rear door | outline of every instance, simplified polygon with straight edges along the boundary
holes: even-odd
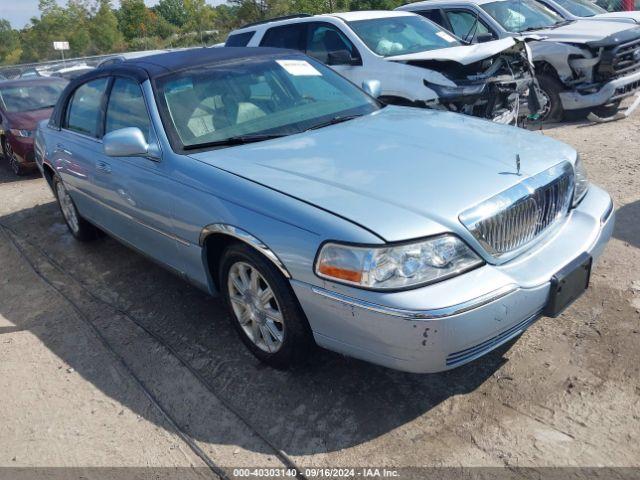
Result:
[[[81,215],[96,223],[100,224],[108,213],[98,200],[101,195],[98,186],[94,183],[97,162],[103,154],[102,137],[102,122],[107,88],[111,79],[105,76],[80,85],[71,96],[66,108],[60,131],[52,148],[50,159],[57,172],[62,178]]]

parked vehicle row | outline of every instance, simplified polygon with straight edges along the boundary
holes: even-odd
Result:
[[[591,110],[598,116],[609,117],[617,111],[622,99],[637,93],[640,89],[640,28],[625,22],[597,22],[564,18],[537,0],[429,0],[403,6],[399,9],[415,12],[451,29],[458,35],[475,32],[476,42],[480,34],[493,39],[501,39],[534,35],[538,39],[528,43],[543,99],[542,117],[549,120],[561,120],[567,111]]]
[[[380,81],[381,100],[389,104],[434,107],[491,119],[500,123],[514,123],[531,114],[545,121],[560,121],[567,111],[591,111],[598,117],[608,118],[616,113],[622,100],[640,91],[640,28],[636,27],[637,12],[627,12],[610,16],[605,13],[588,19],[617,20],[592,23],[570,13],[553,0],[428,0],[399,7],[396,12],[352,12],[311,16],[299,15],[252,24],[232,32],[227,40],[226,46],[267,46],[299,50],[323,62],[359,85],[364,81]],[[562,0],[566,7],[579,11],[582,0]],[[415,13],[427,19],[421,21]]]
[[[40,122],[35,141],[36,163],[57,199],[63,217],[72,235],[83,242],[94,239],[99,229],[147,255],[210,294],[224,297],[231,321],[245,346],[260,360],[280,369],[306,360],[316,345],[382,365],[411,372],[433,372],[453,368],[479,357],[518,335],[542,315],[556,316],[587,289],[591,267],[612,234],[615,213],[609,195],[591,183],[575,149],[534,132],[451,112],[391,105],[379,101],[318,60],[296,51],[272,48],[228,47],[164,53],[100,68],[70,82],[59,99],[49,122]],[[444,40],[451,35],[431,27]],[[368,91],[375,93],[375,83],[367,82]],[[409,16],[389,14],[394,21]]]
[[[470,46],[434,23],[408,12],[366,11],[311,16],[305,15],[273,20],[251,25],[233,32],[229,35],[226,45],[261,46],[299,50],[331,67],[359,86],[370,79],[380,82],[379,99],[388,104],[446,109],[489,119],[500,123],[515,124],[530,112],[534,113],[540,108],[535,97],[533,67],[528,58],[525,43],[512,38]]]

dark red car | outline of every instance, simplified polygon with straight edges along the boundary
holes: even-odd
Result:
[[[17,175],[21,175],[35,167],[33,137],[39,121],[49,118],[59,95],[67,84],[66,80],[58,78],[35,78],[33,79],[21,79],[0,81],[0,145],[4,157],[9,163],[12,169]]]

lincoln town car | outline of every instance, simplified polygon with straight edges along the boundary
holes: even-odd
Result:
[[[317,346],[396,369],[424,374],[454,368],[477,358],[524,332],[536,320],[552,321],[587,289],[593,261],[601,254],[612,232],[615,212],[608,193],[589,183],[584,165],[573,148],[536,133],[456,113],[385,105],[374,98],[375,82],[355,85],[318,61],[294,50],[237,47],[181,51],[148,56],[95,70],[72,81],[63,92],[49,121],[41,123],[36,135],[36,162],[56,197],[70,233],[80,241],[91,241],[100,230],[159,262],[211,295],[222,295],[239,338],[258,359],[279,369],[304,361]]]

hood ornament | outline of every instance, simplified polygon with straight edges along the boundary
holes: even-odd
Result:
[[[516,173],[519,177],[521,174],[521,162],[520,155],[518,154],[516,154]]]

